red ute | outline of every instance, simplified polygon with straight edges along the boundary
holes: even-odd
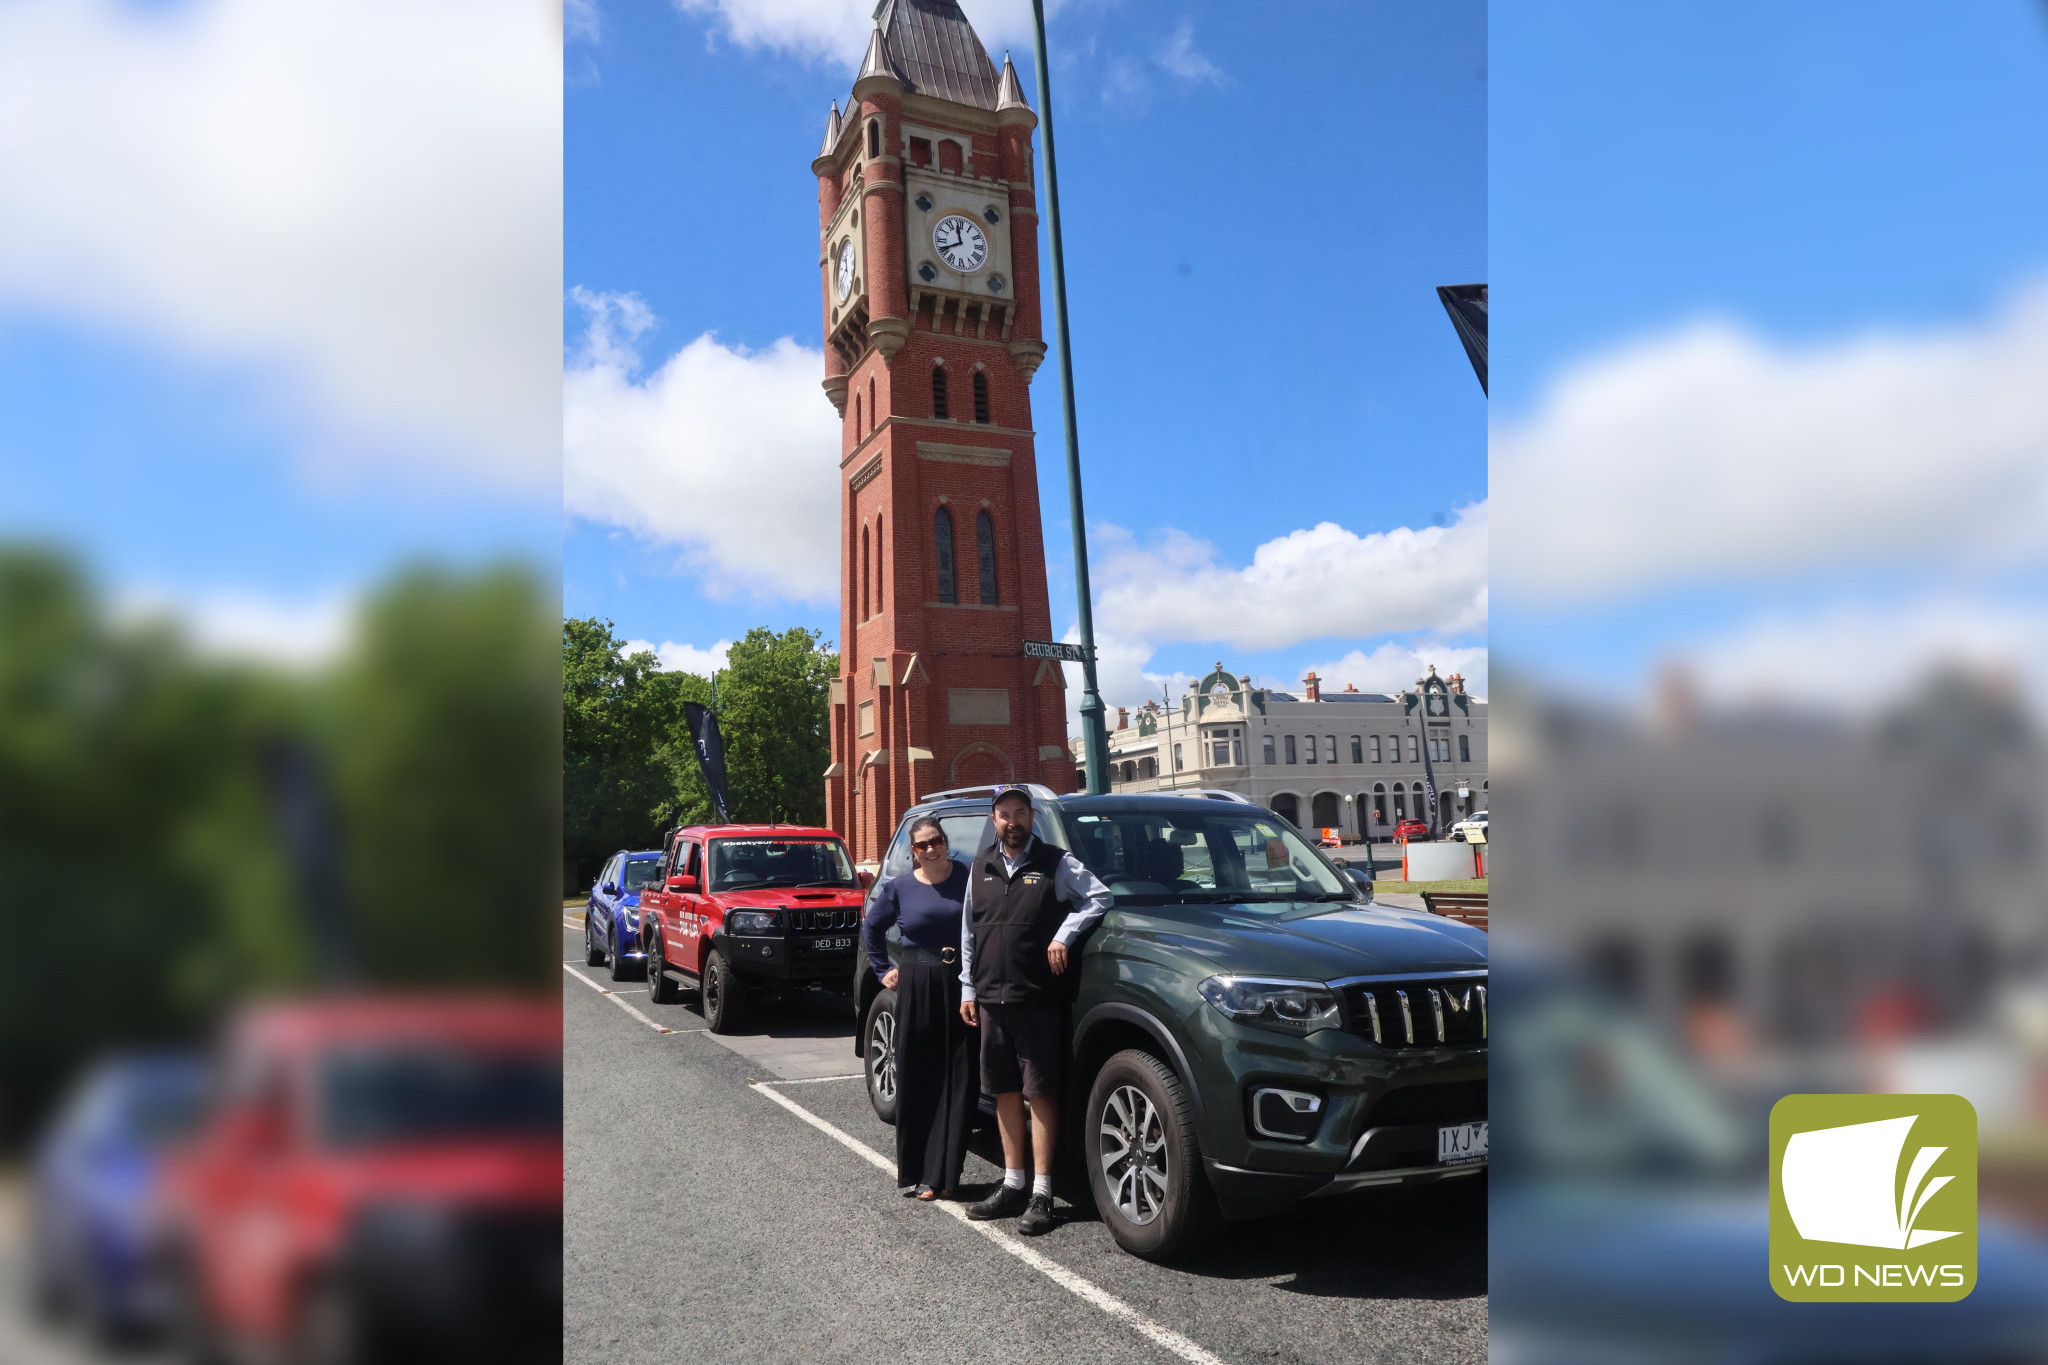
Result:
[[[227,1353],[298,1359],[450,1359],[479,1353],[493,1360],[558,1359],[561,1294],[560,1005],[516,999],[354,997],[269,1005],[246,1013],[229,1033],[214,1111],[195,1140],[168,1161],[158,1219],[158,1250],[180,1335],[195,1359]]]
[[[809,987],[826,981],[840,987],[853,969],[866,874],[857,874],[841,840],[829,829],[786,825],[723,825],[678,829],[666,843],[661,878],[641,894],[641,928],[649,971],[650,999],[665,1004],[677,994],[668,972],[680,973],[700,988],[705,1019],[713,1032],[728,1033],[740,1027],[755,995],[765,987]]]

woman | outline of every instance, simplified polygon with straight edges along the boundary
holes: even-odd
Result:
[[[884,987],[896,991],[894,1038],[898,1100],[896,1130],[899,1186],[922,1200],[952,1199],[962,1168],[979,1087],[977,1034],[960,1016],[960,935],[969,868],[952,858],[946,834],[936,819],[924,818],[913,824],[910,834],[915,861],[912,870],[889,880],[877,891],[861,928],[869,960]],[[884,935],[891,925],[898,926],[902,943],[892,955]]]

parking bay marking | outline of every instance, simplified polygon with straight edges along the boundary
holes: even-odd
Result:
[[[639,1021],[661,1034],[694,1033],[707,1031],[703,1029],[672,1029],[659,1023],[639,1010],[608,988],[601,985],[574,968],[571,964],[564,962],[563,969],[573,977],[591,987]]]
[[[1119,1320],[1192,1365],[1224,1365],[1223,1361],[1185,1336],[1152,1319],[1092,1283],[988,1223],[969,1220],[963,1206],[947,1201],[936,1201],[933,1205],[1107,1314]],[[749,1080],[752,1088],[835,1140],[879,1170],[893,1174],[895,1164],[870,1147],[766,1085]]]

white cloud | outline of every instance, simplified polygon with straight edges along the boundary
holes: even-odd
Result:
[[[1385,642],[1370,650],[1353,649],[1334,661],[1310,665],[1302,673],[1316,672],[1324,695],[1341,691],[1349,684],[1364,692],[1395,692],[1413,687],[1432,665],[1440,676],[1462,675],[1467,693],[1483,699],[1487,694],[1487,647],[1426,642],[1401,643]],[[1286,690],[1300,692],[1299,682],[1279,684]]]
[[[837,601],[839,419],[822,391],[823,355],[785,338],[760,351],[729,347],[705,333],[644,376],[632,343],[653,320],[642,302],[631,296],[571,291],[591,322],[563,377],[563,501],[568,514],[626,529],[649,541],[677,546],[714,595],[739,591],[821,604]]]
[[[780,52],[803,60],[845,63],[850,68],[862,58],[874,27],[872,0],[672,0],[680,12],[712,21],[713,31],[737,47]],[[1009,43],[1028,53],[1034,44],[1030,0],[970,0],[970,19],[981,42],[999,51]],[[1047,0],[1048,19],[1064,9],[1064,0]],[[1019,61],[1020,71],[1029,62]]]
[[[574,41],[579,40],[595,44],[600,41],[602,28],[600,12],[596,0],[564,0],[563,20],[565,38]]]
[[[357,599],[351,594],[334,590],[297,601],[269,598],[241,590],[182,595],[160,587],[141,586],[116,595],[113,618],[123,624],[163,623],[175,629],[200,655],[218,659],[261,662],[295,668],[311,668],[333,661],[353,640]]]
[[[666,641],[658,645],[642,640],[628,640],[621,649],[622,655],[629,656],[642,652],[655,653],[662,671],[689,673],[707,677],[727,668],[732,640],[720,640],[707,649],[684,643]]]
[[[1182,80],[1199,83],[1221,84],[1224,78],[1221,70],[1204,55],[1194,48],[1193,21],[1183,20],[1157,55],[1158,65],[1170,74]]]
[[[1805,346],[1777,345],[1729,322],[1703,322],[1595,357],[1563,373],[1530,419],[1496,428],[1491,442],[1492,488],[1505,511],[1494,530],[1500,580],[1531,599],[1588,600],[1654,587],[1866,566],[2038,562],[2048,535],[2048,283],[2036,281],[1994,317],[1975,325],[1917,331],[1876,331]]]
[[[1097,618],[1104,633],[1151,642],[1217,642],[1245,650],[1270,650],[1324,637],[1364,637],[1419,630],[1459,633],[1483,630],[1487,611],[1487,504],[1465,506],[1448,527],[1405,528],[1359,535],[1329,521],[1258,545],[1248,566],[1220,563],[1213,545],[1172,530],[1143,545],[1115,526],[1093,531],[1097,549],[1091,552]]]
[[[556,467],[558,298],[539,283],[559,274],[561,233],[561,49],[555,11],[545,0],[197,0],[167,7],[112,0],[17,0],[0,6],[0,308],[45,314],[164,346],[179,361],[257,369],[329,461],[351,462],[364,447],[401,448],[406,463],[531,488],[551,483]]]

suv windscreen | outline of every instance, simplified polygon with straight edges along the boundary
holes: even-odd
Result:
[[[1215,810],[1142,810],[1068,813],[1076,854],[1111,890],[1118,902],[1137,905],[1210,900],[1279,906],[1307,899],[1355,899],[1358,893],[1292,827],[1261,809],[1219,804]]]
[[[842,845],[836,840],[757,838],[714,839],[709,848],[709,892],[776,887],[816,886],[856,888],[855,873]]]
[[[658,857],[630,860],[626,866],[623,890],[628,893],[636,893],[659,883],[662,858]]]
[[[498,1137],[543,1137],[560,1130],[562,1075],[558,1058],[544,1055],[413,1044],[338,1049],[321,1060],[319,1087],[319,1131],[324,1147],[350,1149],[410,1143]]]

